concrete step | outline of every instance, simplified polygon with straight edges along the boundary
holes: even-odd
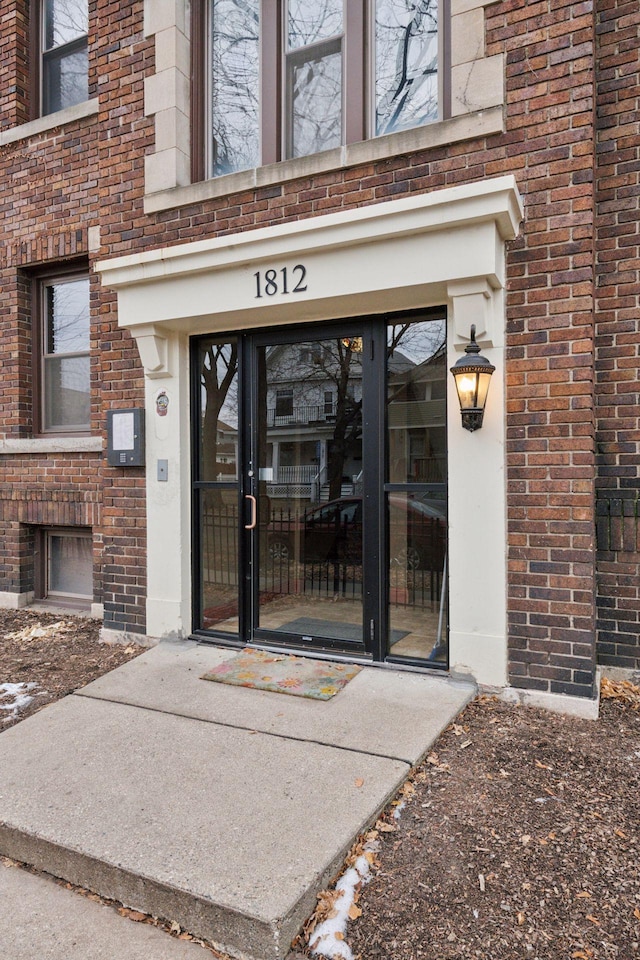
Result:
[[[136,923],[122,917],[111,907],[94,902],[72,891],[63,888],[50,879],[33,875],[22,869],[0,865],[0,939],[4,956],[14,960],[143,960],[210,960],[211,954],[198,945],[173,938],[163,931],[146,923]]]
[[[0,735],[0,852],[134,908],[171,921],[234,956],[263,960],[280,960],[315,904],[316,893],[331,881],[354,839],[389,801],[414,764],[474,693],[470,684],[449,684],[445,679],[366,668],[331,701],[322,702],[205,682],[198,677],[231,653],[192,644],[164,644]]]

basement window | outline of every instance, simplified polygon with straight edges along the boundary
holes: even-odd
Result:
[[[91,530],[82,528],[51,528],[44,531],[44,598],[54,600],[77,601],[91,602],[93,598],[93,542]]]

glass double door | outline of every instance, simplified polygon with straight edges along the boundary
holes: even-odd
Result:
[[[446,482],[445,321],[441,313],[398,318],[380,318],[231,337],[204,337],[194,342],[193,367],[196,462],[194,472],[195,618],[197,633],[230,642],[322,649],[380,660],[390,657],[446,664]]]

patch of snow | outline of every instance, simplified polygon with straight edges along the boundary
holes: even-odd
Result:
[[[18,716],[20,710],[26,707],[33,701],[34,697],[27,692],[36,689],[37,684],[33,682],[31,683],[6,683],[0,684],[0,710],[8,712],[8,716],[2,718],[1,722],[6,723]]]
[[[394,810],[394,819],[399,820],[403,810],[406,806],[406,802],[403,801],[398,804]]]
[[[335,902],[333,911],[335,915],[322,921],[313,931],[310,938],[311,951],[313,955],[339,960],[354,960],[353,952],[344,938],[349,918],[349,912],[355,901],[357,887],[370,881],[371,865],[365,854],[357,858],[353,866],[346,870],[337,882],[335,888],[340,894]],[[375,852],[380,845],[375,841],[370,841],[363,848],[365,852]]]

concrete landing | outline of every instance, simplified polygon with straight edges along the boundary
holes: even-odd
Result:
[[[139,910],[174,921],[232,954],[262,960],[280,960],[315,903],[316,893],[331,881],[355,837],[375,818],[437,736],[475,692],[470,684],[452,683],[443,678],[366,668],[331,701],[318,701],[201,681],[200,675],[233,653],[189,643],[163,644],[0,735],[0,853],[31,864]]]

